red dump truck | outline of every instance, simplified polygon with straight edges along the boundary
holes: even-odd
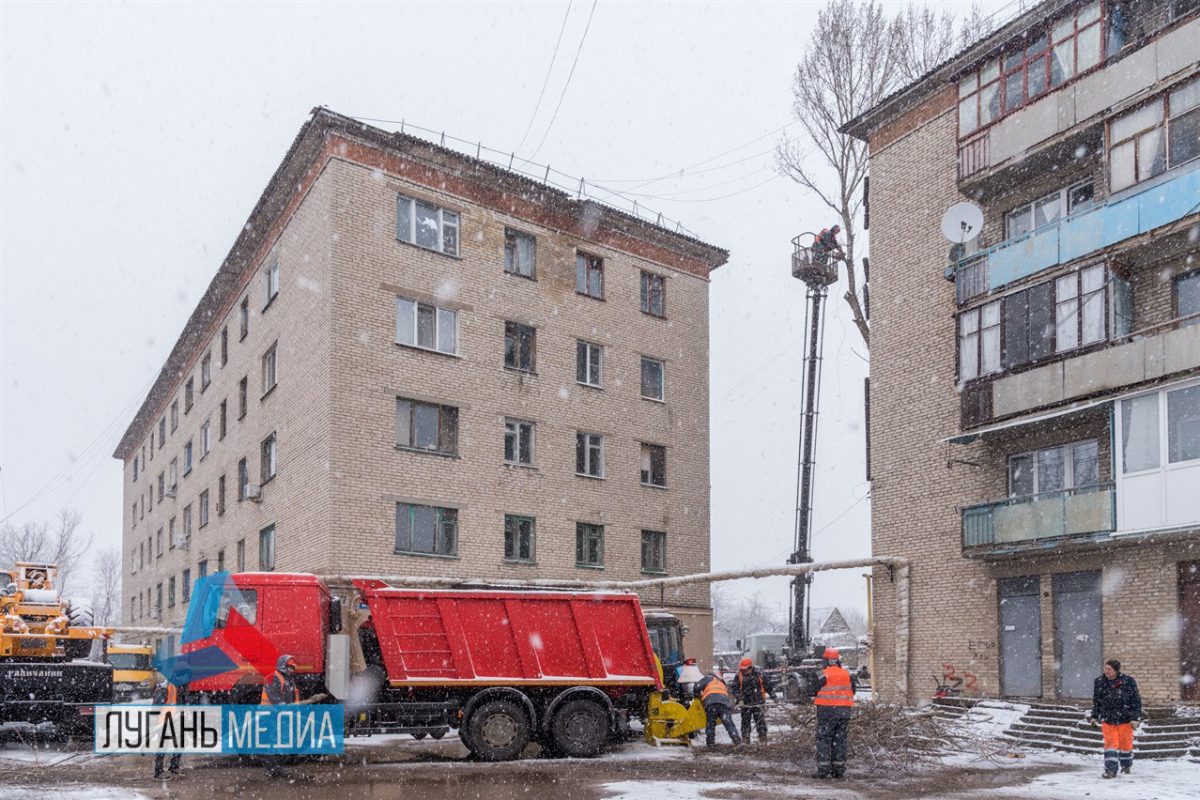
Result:
[[[663,687],[637,595],[620,593],[502,590],[438,590],[393,588],[377,580],[354,580],[347,608],[320,578],[306,574],[246,573],[205,578],[192,601],[217,610],[211,637],[185,644],[184,653],[219,647],[237,668],[192,682],[191,687],[218,702],[256,703],[263,677],[254,665],[268,663],[280,652],[294,655],[303,693],[324,692],[345,703],[348,735],[394,732],[439,736],[453,727],[472,754],[483,760],[516,759],[531,740],[553,752],[579,757],[595,756],[628,728],[628,718],[645,716],[650,693]]]

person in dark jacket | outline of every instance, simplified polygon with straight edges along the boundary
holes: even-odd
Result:
[[[283,705],[301,703],[300,694],[295,677],[296,662],[294,658],[286,653],[277,658],[276,669],[263,685],[260,701],[260,705]],[[282,764],[283,756],[264,756],[266,772],[271,777],[287,777],[288,775]]]
[[[817,772],[813,777],[820,779],[844,779],[848,745],[848,724],[852,714],[857,682],[854,676],[841,665],[839,650],[827,648],[823,652],[824,668],[815,683],[816,692],[813,700],[817,714],[816,750]]]
[[[184,667],[176,667],[170,676],[163,675],[163,679],[156,687],[152,699],[153,705],[168,706],[188,705],[188,685],[190,681],[190,675]],[[168,772],[172,775],[180,775],[182,753],[176,752],[171,755]],[[153,777],[157,779],[162,778],[165,758],[165,753],[159,753],[155,755]]]
[[[1133,760],[1133,734],[1142,719],[1142,704],[1139,690],[1134,677],[1121,673],[1121,663],[1114,658],[1105,663],[1102,675],[1095,679],[1093,694],[1093,704],[1090,714],[1090,721],[1093,726],[1101,725],[1104,743],[1104,778],[1115,778],[1119,773],[1130,774]]]
[[[738,674],[735,679],[735,688],[736,696],[741,706],[741,735],[743,740],[749,744],[751,737],[751,725],[754,724],[760,741],[767,739],[767,728],[764,705],[767,697],[767,693],[764,676],[754,665],[750,658],[745,658],[740,662]]]
[[[817,266],[824,266],[828,264],[830,257],[837,258],[844,258],[841,247],[836,238],[841,229],[839,225],[835,225],[830,228],[823,229],[817,236],[812,248],[812,256],[813,264]]]
[[[715,743],[715,727],[718,721],[722,721],[729,736],[735,745],[741,744],[741,739],[732,719],[732,711],[733,699],[728,687],[722,678],[714,671],[697,682],[693,690],[693,696],[700,699],[704,705],[706,716],[706,745],[711,748]]]

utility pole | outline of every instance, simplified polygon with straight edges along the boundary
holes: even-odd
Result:
[[[829,286],[837,281],[836,254],[821,246],[803,246],[800,239],[815,234],[805,233],[793,238],[792,275],[806,284],[805,357],[805,382],[798,464],[794,550],[788,560],[789,564],[812,563],[811,550],[812,498],[823,350],[825,300]],[[793,578],[789,632],[789,652],[791,661],[798,664],[806,655],[811,643],[808,588],[812,581],[811,572]]]

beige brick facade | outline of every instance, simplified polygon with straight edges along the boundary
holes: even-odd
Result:
[[[666,574],[705,572],[709,566],[708,358],[708,271],[724,262],[724,252],[507,175],[525,193],[516,199],[479,180],[462,180],[473,161],[427,145],[356,139],[331,114],[319,111],[292,152],[323,133],[319,156],[280,169],[305,176],[278,219],[252,218],[251,224],[267,229],[221,308],[220,324],[207,323],[174,376],[167,369],[117,454],[125,460],[125,622],[150,626],[158,584],[176,578],[176,604],[164,607],[162,622],[178,626],[186,612],[181,585],[185,568],[194,582],[202,559],[213,573],[221,551],[226,569],[237,570],[238,541],[245,541],[245,570],[259,569],[259,532],[274,525],[276,570],[324,574],[419,575],[498,579],[643,579],[642,530],[666,532]],[[397,398],[457,408],[457,448],[447,455],[397,446]],[[457,543],[452,556],[397,551],[397,503],[457,509]],[[397,239],[397,196],[403,194],[459,214],[459,253],[450,255]],[[456,311],[456,346],[452,355],[397,342],[397,297]],[[671,608],[689,625],[688,652],[711,653],[711,610],[706,586],[645,595],[645,606]],[[189,505],[195,509],[203,490],[210,491],[210,522],[193,528],[187,547],[166,547],[148,559],[139,551]],[[179,478],[177,495],[142,511],[143,497],[190,437],[197,449],[192,473]],[[247,457],[252,484],[260,484],[261,443],[275,433],[278,471],[255,500],[238,500],[237,460]],[[527,372],[505,368],[505,322],[536,328],[535,369]],[[505,514],[535,518],[534,558],[527,563],[504,559]],[[505,228],[536,237],[534,279],[505,272]],[[533,465],[504,463],[505,418],[535,423]],[[575,473],[577,431],[603,435],[604,478],[581,477]],[[576,293],[576,249],[604,258],[603,300]],[[603,525],[603,567],[576,565],[576,524]],[[576,340],[603,347],[601,388],[576,383]],[[666,488],[641,483],[641,443],[666,447]],[[665,317],[641,312],[641,273],[665,277]],[[641,397],[641,357],[665,363],[664,402]],[[179,396],[180,429],[157,442],[158,420]],[[262,355],[276,346],[278,385],[263,395]],[[266,306],[265,265],[279,259],[279,294]],[[199,425],[213,418],[213,450],[199,458]],[[238,417],[238,382],[248,375],[249,404],[244,420]],[[212,350],[212,383],[200,393],[200,361]],[[182,387],[191,376],[197,388],[194,408],[183,414]],[[250,300],[248,336],[238,339],[241,299]],[[227,434],[219,441],[215,430],[220,402],[227,399]],[[220,330],[229,329],[229,363],[219,365]],[[226,475],[226,510],[216,513],[217,480]],[[577,225],[564,226],[563,209],[578,206]],[[131,463],[147,447],[135,482]]]
[[[970,199],[984,210],[983,249],[1005,240],[1004,213],[1081,179],[1094,180],[1097,204],[1109,201],[1105,118],[1089,120],[1050,143],[1030,147],[1016,162],[969,180],[960,180],[957,93],[944,89],[946,80],[970,65],[971,51],[927,80],[903,91],[848,127],[870,145],[871,324],[870,431],[873,555],[902,556],[911,561],[911,637],[906,676],[896,673],[896,587],[887,569],[876,569],[873,577],[875,686],[883,698],[917,702],[931,698],[937,681],[952,683],[971,696],[1004,696],[999,580],[1034,576],[1040,589],[1040,662],[1041,698],[1081,699],[1063,689],[1062,638],[1072,634],[1056,615],[1055,576],[1089,571],[1097,576],[1104,658],[1120,658],[1151,703],[1187,699],[1186,664],[1200,656],[1184,629],[1200,622],[1200,609],[1188,614],[1181,575],[1200,557],[1200,529],[1193,523],[1102,535],[1049,537],[979,552],[964,546],[963,509],[1009,498],[1009,459],[1015,455],[1082,441],[1097,442],[1099,486],[1111,486],[1120,471],[1119,398],[1159,387],[1187,387],[1200,373],[1188,359],[1072,398],[1032,397],[1023,411],[983,424],[962,417],[957,319],[962,312],[1090,264],[1105,263],[1110,287],[1120,278],[1130,282],[1133,342],[1185,329],[1179,318],[1175,280],[1196,270],[1200,252],[1184,231],[1196,224],[1196,207],[1153,233],[1098,245],[1086,256],[1038,271],[959,304],[954,282],[942,279],[949,245],[938,227],[942,215],[952,204]],[[1111,287],[1106,306],[1107,341],[1075,352],[1053,353],[1045,362],[1071,368],[1126,341],[1113,332]],[[1142,97],[1181,81],[1177,74],[1142,86]],[[976,48],[978,59],[1002,46],[1003,36]],[[975,385],[1034,370],[1021,365]],[[1193,161],[1158,179],[1164,182],[1195,168]],[[1039,421],[1039,415],[1070,411],[1073,402],[1088,408]],[[907,695],[898,696],[899,678],[907,679]],[[1133,501],[1113,490],[1117,505]]]

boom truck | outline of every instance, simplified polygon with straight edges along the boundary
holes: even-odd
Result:
[[[556,754],[585,758],[602,753],[612,739],[629,732],[629,718],[642,718],[655,733],[680,738],[695,727],[695,709],[664,699],[662,673],[635,593],[540,590],[395,588],[378,579],[356,579],[336,591],[316,575],[293,573],[218,573],[199,580],[189,612],[212,622],[182,647],[183,657],[194,663],[189,690],[206,694],[213,703],[257,704],[262,684],[280,653],[293,655],[302,696],[324,693],[346,705],[346,734],[403,733],[437,738],[456,728],[464,745],[480,760],[515,760],[531,741]]]
[[[112,628],[93,627],[90,607],[65,601],[57,588],[59,568],[52,564],[18,562],[10,569],[0,569],[0,722],[21,722],[39,726],[50,723],[58,734],[90,734],[95,705],[113,702],[113,670],[110,664],[87,660],[95,642],[105,643],[112,634]]]

